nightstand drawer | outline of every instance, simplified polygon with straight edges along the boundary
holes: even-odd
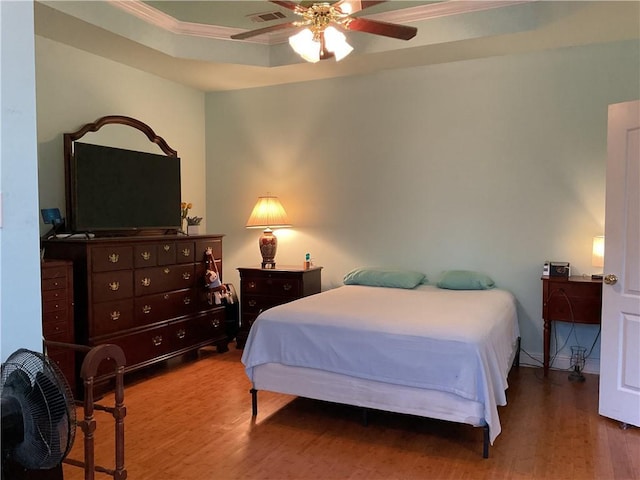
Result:
[[[302,282],[298,279],[286,278],[252,277],[254,278],[249,278],[244,282],[242,282],[242,289],[241,293],[255,293],[286,296],[296,298],[300,296],[302,290],[301,285]]]
[[[241,306],[243,313],[257,315],[263,311],[278,305],[294,300],[295,299],[285,300],[279,297],[272,297],[243,294],[241,302]]]
[[[561,297],[556,297],[548,302],[547,315],[550,320],[566,321],[569,322],[575,320],[581,323],[599,324],[601,320],[601,300],[597,297],[570,297],[565,298]],[[570,303],[566,300],[570,299]]]

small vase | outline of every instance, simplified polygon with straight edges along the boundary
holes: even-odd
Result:
[[[187,235],[199,235],[200,233],[200,225],[187,225]]]

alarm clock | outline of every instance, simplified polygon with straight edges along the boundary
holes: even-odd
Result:
[[[563,277],[568,278],[570,275],[570,266],[569,262],[549,262],[549,276],[554,277]]]

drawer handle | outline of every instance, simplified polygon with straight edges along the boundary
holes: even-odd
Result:
[[[60,285],[59,284],[57,281],[52,284],[56,287]]]
[[[211,320],[211,325],[215,328],[219,328],[221,324],[220,320],[216,318]]]
[[[190,297],[185,297],[183,300],[184,305],[188,305],[192,302],[191,301]]]
[[[144,260],[147,261],[150,259],[151,255],[151,253],[147,251],[143,252],[142,251],[141,255]]]
[[[113,254],[109,255],[108,259],[110,263],[118,263],[119,259],[119,255],[115,253],[111,253]]]
[[[167,267],[166,266],[163,270],[164,275],[165,274],[169,274],[170,273],[170,269]]]
[[[145,314],[149,314],[151,311],[151,306],[149,305],[144,305],[142,309],[143,313]]]
[[[182,255],[185,257],[189,257],[190,255],[190,249],[188,248],[186,248],[182,250]]]
[[[284,284],[283,287],[284,290],[287,291],[291,290],[293,286],[291,285],[293,284],[286,283],[288,284]]]
[[[171,248],[170,245],[166,244],[163,246],[163,250],[166,252],[168,252],[170,249]]]
[[[120,318],[121,312],[119,311],[114,311],[110,313],[110,316],[111,320],[116,321]]]
[[[162,344],[163,338],[161,335],[157,335],[152,338],[152,342],[154,346],[159,346]]]
[[[177,333],[177,337],[180,339],[184,339],[186,335],[186,330],[184,329],[179,329]]]
[[[114,281],[114,282],[109,283],[109,287],[111,291],[118,291],[120,286],[120,284],[118,281]]]
[[[182,274],[182,278],[185,280],[189,280],[191,276],[192,275],[188,272],[185,272]]]
[[[170,295],[168,294],[164,294],[163,298],[164,300],[168,300],[170,297]]]
[[[248,301],[248,305],[251,307],[255,307],[257,304],[257,303],[254,299]]]
[[[149,287],[151,284],[151,279],[147,277],[146,277],[141,280],[141,285],[144,287]]]
[[[252,289],[256,288],[256,283],[252,281],[248,283],[248,288]]]

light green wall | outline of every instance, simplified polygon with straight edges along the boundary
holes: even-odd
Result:
[[[65,203],[63,145],[62,133],[75,131],[84,125],[106,115],[124,115],[139,119],[148,125],[181,156],[182,198],[195,204],[191,214],[206,217],[205,203],[205,170],[204,93],[36,35],[36,77],[38,132],[38,161],[40,192],[40,203],[43,207],[58,207],[64,212]],[[41,223],[42,234],[48,228]],[[120,127],[104,127],[105,130]],[[158,148],[154,153],[162,153]]]
[[[541,269],[544,260],[570,261],[575,274],[594,274],[590,253],[592,237],[604,232],[607,105],[640,97],[639,44],[635,41],[469,61],[385,72],[373,75],[206,95],[207,179],[208,227],[226,234],[224,280],[239,283],[236,267],[259,264],[258,231],[243,228],[257,196],[270,192],[280,197],[295,228],[276,232],[280,240],[277,262],[300,265],[307,251],[316,263],[323,266],[323,289],[338,286],[347,270],[364,265],[395,265],[424,271],[432,281],[445,269],[474,269],[489,273],[501,287],[512,291],[518,299],[523,348],[537,358],[542,358]],[[577,327],[579,343],[590,346],[598,331],[592,326]],[[597,347],[586,369],[598,371]],[[569,335],[568,327],[559,329],[560,344]]]
[[[183,160],[183,198],[196,204],[193,213],[204,216],[208,233],[225,233],[224,279],[238,285],[237,266],[258,264],[257,231],[243,228],[256,197],[269,192],[281,196],[295,228],[278,232],[280,244],[277,260],[281,264],[300,264],[307,251],[323,269],[323,289],[338,286],[345,271],[360,265],[396,265],[422,270],[434,281],[444,268],[482,269],[517,296],[524,349],[540,359],[542,343],[540,271],[544,259],[571,261],[577,275],[596,271],[590,264],[591,236],[603,233],[607,105],[639,97],[640,51],[636,41],[406,69],[365,76],[232,92],[205,94],[41,37],[36,37],[36,66],[40,205],[64,207],[64,189],[61,134],[104,115],[121,114],[141,118],[178,150]],[[584,325],[577,329],[579,342],[589,346],[598,330]],[[587,368],[597,371],[597,348]],[[568,328],[560,329],[560,344],[568,335]]]

